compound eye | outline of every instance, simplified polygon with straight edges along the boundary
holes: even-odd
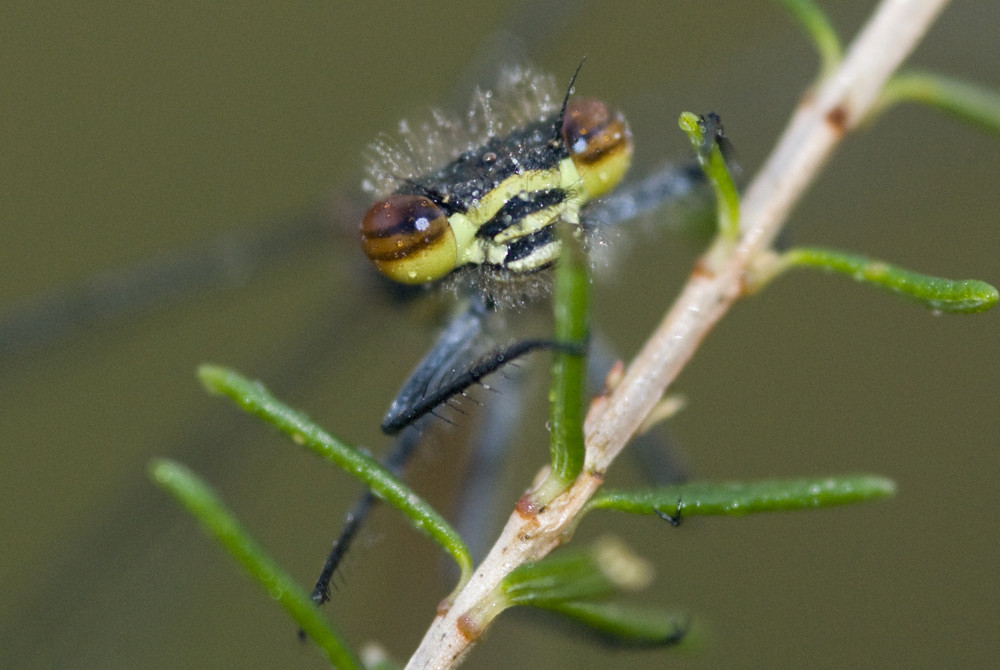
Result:
[[[364,215],[361,225],[361,239],[365,253],[380,273],[397,282],[408,284],[419,284],[443,277],[455,268],[457,261],[457,242],[446,215],[435,203],[426,197],[415,195],[393,195],[374,204]]]
[[[567,105],[562,126],[562,135],[570,156],[574,162],[583,181],[589,198],[595,198],[614,188],[622,179],[629,166],[633,148],[631,134],[624,116],[620,112],[612,111],[600,100],[589,98],[572,99]]]

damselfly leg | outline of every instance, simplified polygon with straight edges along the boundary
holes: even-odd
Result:
[[[520,69],[503,74],[499,93],[479,92],[465,128],[440,116],[416,130],[405,124],[401,149],[382,139],[373,153],[386,164],[374,163],[368,183],[384,196],[366,213],[361,229],[365,251],[380,272],[403,284],[426,284],[447,281],[464,302],[392,402],[381,427],[391,435],[420,420],[507,363],[537,348],[571,348],[583,355],[586,344],[528,338],[499,348],[484,324],[496,311],[524,309],[546,295],[551,268],[557,262],[562,241],[555,232],[558,224],[571,224],[576,235],[594,245],[606,229],[690,194],[702,183],[697,167],[668,168],[616,192],[631,159],[632,137],[624,117],[597,100],[572,98],[572,82],[558,105],[549,79]],[[312,595],[318,603],[329,599],[329,580],[375,499],[366,493],[349,514],[347,526],[333,546]],[[386,460],[398,472],[414,449],[412,431],[398,440]],[[448,162],[438,165],[443,138],[465,137]]]

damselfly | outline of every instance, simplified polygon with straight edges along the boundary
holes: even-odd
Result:
[[[596,247],[612,225],[651,213],[670,201],[688,199],[701,183],[699,167],[668,167],[627,187],[617,188],[632,161],[633,139],[624,116],[597,99],[573,97],[573,82],[560,99],[551,79],[521,67],[504,72],[496,91],[479,90],[465,120],[455,120],[440,116],[414,130],[404,123],[400,139],[382,141],[376,145],[367,185],[379,198],[363,216],[360,233],[365,254],[381,274],[400,284],[425,286],[449,281],[461,304],[397,395],[382,422],[383,431],[396,435],[508,363],[535,348],[586,347],[587,342],[556,342],[549,339],[524,340],[501,348],[487,334],[486,322],[495,311],[523,308],[547,294],[553,269],[567,244]],[[375,498],[369,492],[349,516],[348,527],[334,545],[312,595],[317,602],[329,600],[329,582],[350,541]],[[420,436],[402,435],[386,459],[392,469],[400,471]],[[482,463],[473,462],[469,470],[489,477],[483,464],[497,459],[478,450]],[[496,448],[513,438],[503,434],[482,436]],[[494,432],[506,433],[512,422],[495,422]],[[722,128],[710,130],[722,142]],[[594,376],[603,375],[599,362]]]

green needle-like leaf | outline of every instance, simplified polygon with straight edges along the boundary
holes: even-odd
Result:
[[[805,30],[812,40],[821,60],[821,75],[825,76],[835,70],[842,58],[842,47],[838,36],[826,16],[817,5],[809,0],[779,0]]]
[[[625,589],[634,590],[648,585],[652,578],[652,570],[646,562],[632,554],[623,544],[611,537],[597,542],[588,552],[568,552],[548,557],[542,561],[522,565],[509,574],[501,584],[502,595],[494,600],[503,601],[504,606],[528,606],[552,611],[595,630],[619,643],[646,645],[668,644],[679,641],[686,628],[676,618],[660,610],[639,610],[615,604],[593,602]]]
[[[698,116],[689,112],[685,112],[680,115],[679,126],[688,136],[700,165],[715,193],[717,211],[718,231],[724,237],[732,240],[736,238],[739,232],[739,195],[727,165],[720,144],[725,141],[718,117],[714,115]]]
[[[361,669],[362,665],[339,636],[322,616],[308,594],[297,585],[250,536],[232,514],[217,498],[208,486],[182,465],[168,460],[158,460],[151,463],[150,474],[154,481],[170,493],[195,516],[202,525],[228,552],[271,597],[279,602],[302,631],[315,641],[331,663],[342,670]]]
[[[873,118],[900,102],[916,102],[929,105],[994,134],[1000,135],[1000,94],[978,85],[942,75],[926,72],[911,71],[898,74],[889,80],[882,92],[878,104],[868,115]]]
[[[816,267],[847,275],[858,281],[866,283],[916,301],[932,310],[951,313],[975,313],[988,310],[998,302],[997,288],[978,280],[953,280],[921,274],[860,255],[824,248],[795,248],[782,255],[780,264],[783,268],[797,266]]]
[[[620,490],[602,490],[588,503],[588,509],[611,509],[628,513],[654,515],[665,514],[670,516],[713,515],[738,516],[753,513],[817,508],[882,498],[895,493],[895,485],[891,480],[873,475],[855,475],[809,479],[779,480],[744,483],[721,483],[699,482],[656,488],[624,491]]]
[[[688,619],[683,616],[660,609],[631,607],[613,602],[569,601],[540,607],[564,616],[573,621],[586,626],[608,638],[611,642],[633,646],[662,646],[680,643],[685,637],[688,630]]]
[[[647,562],[633,554],[624,544],[613,538],[603,538],[587,551],[564,551],[535,562],[521,564],[504,577],[494,590],[491,597],[483,599],[475,609],[467,613],[465,618],[470,631],[483,631],[498,614],[511,606],[526,606],[550,608],[564,602],[602,598],[621,590],[634,590],[647,586],[652,578],[652,569]]]
[[[615,584],[589,552],[567,552],[537,562],[522,564],[503,579],[501,587],[509,606],[543,606],[566,601],[607,596],[615,592]]]
[[[540,561],[520,565],[502,580],[500,588],[508,606],[518,605],[549,606],[563,602],[598,598],[610,595],[621,590],[636,590],[647,586],[653,578],[652,568],[645,560],[637,556],[621,541],[611,537],[604,537],[586,551],[566,551],[552,555]]]
[[[457,562],[462,573],[460,585],[465,583],[471,574],[472,562],[466,546],[456,531],[427,503],[372,457],[336,439],[324,431],[303,414],[288,407],[272,396],[263,385],[251,381],[228,369],[212,366],[202,366],[198,373],[203,384],[212,392],[229,397],[244,409],[276,427],[294,440],[361,481],[377,495],[406,516],[413,527],[425,533],[443,547]]]
[[[584,464],[583,419],[583,401],[586,371],[586,358],[578,352],[555,350],[550,397],[550,443],[552,475],[561,481],[560,491],[578,476]],[[586,343],[588,335],[589,276],[580,243],[567,230],[560,230],[560,237],[563,248],[557,268],[554,303],[555,339],[561,343]]]

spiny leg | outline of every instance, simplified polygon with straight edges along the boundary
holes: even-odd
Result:
[[[330,600],[330,583],[339,565],[364,522],[377,502],[377,498],[370,489],[366,489],[346,516],[343,529],[333,544],[311,594],[311,598],[316,604],[320,605]],[[399,434],[384,461],[385,467],[396,476],[400,475],[422,438],[422,429],[426,423],[426,419],[410,426]]]

